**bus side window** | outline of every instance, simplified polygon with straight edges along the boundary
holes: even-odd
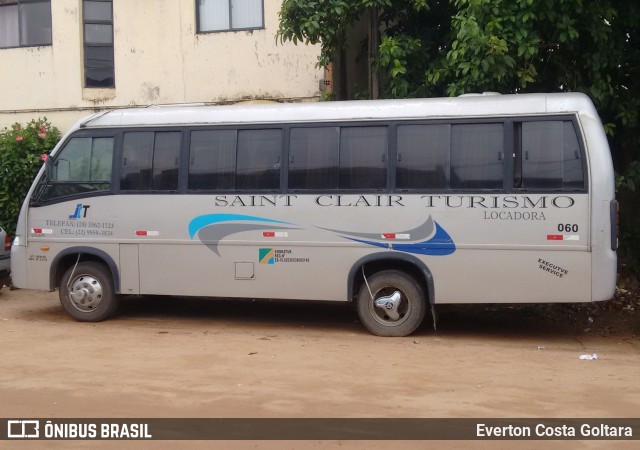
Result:
[[[380,190],[386,188],[388,147],[388,127],[342,127],[340,136],[339,177],[339,189],[373,189]]]
[[[301,127],[291,129],[290,135],[289,158],[289,170],[288,185],[289,189],[297,189],[301,190],[310,189],[320,190],[327,189],[338,189],[338,170],[340,129],[336,127],[313,127],[309,128]]]
[[[44,190],[39,200],[44,201],[49,201],[70,196],[95,192],[111,191],[111,176],[112,172],[114,137],[72,137],[65,146],[54,158]]]
[[[522,189],[531,189],[578,190],[584,188],[584,177],[582,161],[579,143],[572,121],[554,120],[556,121],[540,121],[522,122],[521,128]]]
[[[567,190],[581,190],[585,188],[584,168],[577,134],[573,124],[570,120],[563,123],[563,188]]]
[[[397,188],[402,190],[421,189],[447,189],[449,184],[450,160],[449,162],[451,124],[437,124],[435,125],[401,125],[397,127],[397,165],[396,184]]]
[[[236,190],[278,190],[280,186],[280,161],[282,145],[282,129],[264,129],[262,130],[239,130],[237,143],[236,177]]]
[[[451,147],[451,166],[450,185],[451,189],[503,189],[504,139],[503,124],[488,123],[486,124],[461,124],[452,126]]]
[[[178,190],[178,169],[181,141],[181,132],[131,132],[124,134],[123,151],[121,166],[121,190]]]
[[[189,165],[188,190],[233,190],[235,185],[235,172],[236,152],[237,130],[198,130],[191,133]]]

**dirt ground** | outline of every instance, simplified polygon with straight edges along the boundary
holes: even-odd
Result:
[[[438,329],[434,332],[430,317],[416,334],[406,338],[380,338],[369,334],[358,322],[356,312],[347,305],[283,302],[141,297],[123,300],[118,317],[98,324],[76,323],[65,315],[54,293],[0,289],[0,417],[79,418],[134,417],[259,417],[385,417],[496,418],[539,417],[638,418],[640,410],[640,306],[619,295],[616,301],[586,306],[555,305],[438,307]],[[229,448],[233,449],[362,448],[558,448],[558,442],[507,441],[495,442],[290,441],[128,442],[56,442],[11,442],[13,448]],[[635,448],[634,442],[579,441],[562,443],[563,448]],[[596,353],[598,360],[581,360],[579,355]]]

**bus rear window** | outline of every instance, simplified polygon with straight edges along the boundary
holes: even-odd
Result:
[[[583,167],[578,139],[572,121],[539,121],[525,122],[521,124],[522,170],[522,189],[550,189],[561,190],[582,189],[584,185]]]

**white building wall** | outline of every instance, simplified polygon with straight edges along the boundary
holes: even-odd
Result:
[[[265,28],[251,31],[196,33],[196,0],[113,0],[115,70],[115,89],[83,89],[82,0],[52,0],[53,45],[27,48],[0,49],[0,129],[15,122],[26,122],[34,118],[45,116],[63,131],[79,118],[96,110],[139,105],[176,103],[215,103],[257,98],[270,99],[305,100],[318,98],[322,72],[316,65],[319,47],[275,43],[281,0],[264,0]]]

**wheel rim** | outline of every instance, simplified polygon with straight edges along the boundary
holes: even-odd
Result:
[[[378,290],[373,294],[373,298],[369,304],[372,317],[379,323],[385,326],[399,326],[409,318],[411,310],[411,305],[407,297],[403,291],[394,286],[385,286]]]
[[[99,280],[91,275],[79,275],[68,285],[69,297],[74,308],[84,313],[91,312],[97,309],[103,301],[103,289]]]

